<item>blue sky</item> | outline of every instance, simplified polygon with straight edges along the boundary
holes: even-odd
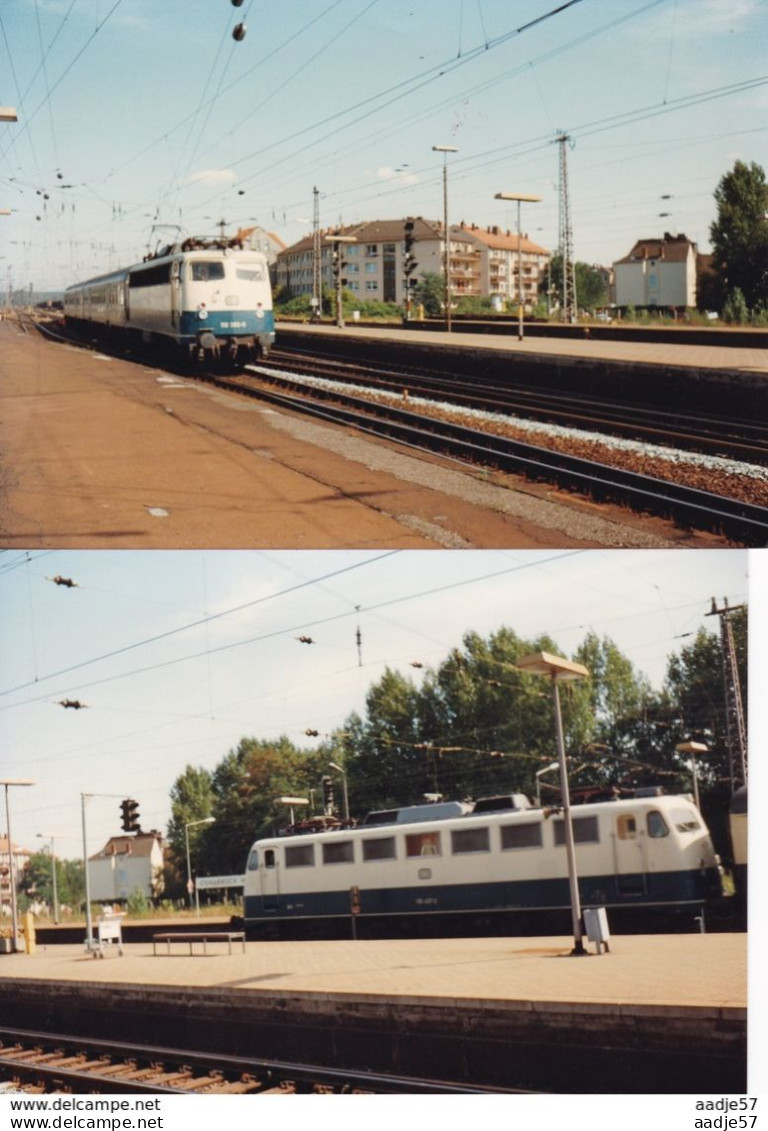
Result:
[[[684,551],[278,552],[0,552],[0,778],[32,778],[36,786],[12,791],[13,840],[35,850],[38,832],[56,834],[58,851],[71,858],[81,853],[80,792],[104,794],[88,803],[89,840],[95,849],[120,829],[119,801],[127,795],[139,800],[143,827],[167,827],[169,789],[188,763],[212,768],[243,736],[288,737],[298,745],[311,744],[306,728],[326,735],[341,727],[350,711],[363,709],[365,692],[388,665],[418,682],[423,672],[410,664],[438,665],[472,628],[485,636],[505,624],[528,638],[547,632],[569,656],[590,630],[610,637],[657,688],[661,685],[668,655],[679,650],[701,626],[718,632],[717,619],[706,617],[712,596],[738,604],[748,597],[748,573],[765,554],[722,550]],[[77,711],[57,705],[65,697],[88,705]],[[58,587],[52,577],[74,579],[77,588]],[[363,639],[360,667],[355,635],[358,625]],[[299,635],[311,635],[314,645],[301,644]],[[753,600],[761,593],[751,580]]]
[[[543,201],[524,210],[523,227],[542,246],[555,248],[558,234],[558,131],[569,132],[568,169],[576,257],[607,264],[627,253],[637,238],[680,230],[707,247],[716,184],[737,158],[766,164],[768,4],[762,0],[576,0],[561,11],[553,0],[249,0],[236,9],[226,0],[4,0],[0,14],[0,104],[17,106],[19,123],[0,126],[0,207],[15,210],[0,223],[0,284],[50,289],[138,259],[172,228],[151,232],[153,224],[178,224],[195,235],[257,222],[292,243],[311,227],[313,186],[320,188],[323,225],[413,214],[435,219],[442,214],[441,159],[430,147],[443,143],[459,148],[449,159],[451,219],[514,228],[517,214],[493,198],[499,190],[539,194]],[[237,44],[230,33],[238,19],[247,23],[247,37]]]

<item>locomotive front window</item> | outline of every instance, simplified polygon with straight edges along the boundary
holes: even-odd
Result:
[[[191,261],[192,281],[213,281],[225,278],[224,266],[223,262],[214,260],[214,261]]]
[[[354,850],[353,841],[348,841],[328,843],[322,845],[323,863],[326,864],[346,863],[354,861]]]
[[[440,834],[437,832],[425,833],[409,834],[405,836],[406,846],[406,853],[407,857],[415,857],[431,855],[438,856],[441,854],[440,849]]]
[[[304,845],[286,846],[285,851],[285,863],[287,868],[295,867],[310,866],[314,865],[314,844],[302,844]]]
[[[456,830],[451,831],[452,854],[460,854],[490,851],[489,832],[488,828]]]
[[[506,850],[534,847],[538,848],[542,847],[542,826],[540,822],[526,822],[501,827],[501,849]]]
[[[248,858],[247,867],[247,871],[258,870],[259,862],[258,850],[254,848],[251,851]]]
[[[673,809],[671,812],[671,818],[677,830],[681,832],[691,832],[701,828],[701,825],[695,812],[691,810],[679,809]]]
[[[394,837],[386,837],[382,838],[373,838],[362,840],[363,850],[363,861],[371,861],[389,859],[396,859],[396,843]]]
[[[647,830],[649,837],[656,838],[666,837],[670,832],[661,813],[654,810],[648,812],[646,821],[647,825]]]
[[[246,267],[238,267],[236,270],[236,278],[248,281],[256,281],[260,282],[264,281],[264,273],[263,268],[259,265]]]

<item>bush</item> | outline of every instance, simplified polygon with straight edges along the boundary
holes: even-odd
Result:
[[[126,904],[126,909],[129,915],[136,916],[146,914],[150,908],[150,904],[142,888],[136,887],[131,892],[128,897]]]
[[[749,312],[744,295],[740,288],[736,287],[729,295],[725,303],[722,314],[725,322],[731,324],[745,324],[749,322]]]

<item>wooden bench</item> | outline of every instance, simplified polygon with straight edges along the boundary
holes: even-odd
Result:
[[[167,945],[167,953],[171,954],[171,942],[184,942],[189,943],[189,954],[193,954],[194,943],[202,943],[203,949],[203,954],[207,954],[207,943],[226,941],[231,955],[233,942],[241,942],[245,954],[245,932],[229,932],[212,931],[208,932],[172,932],[153,935],[153,952],[157,956],[157,944],[164,941]]]

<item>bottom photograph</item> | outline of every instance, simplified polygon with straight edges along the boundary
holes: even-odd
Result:
[[[759,1086],[754,1029],[747,1044],[749,574],[757,556],[747,551],[12,551],[0,552],[0,710],[3,732],[0,832],[0,1093],[261,1095],[741,1095]]]

